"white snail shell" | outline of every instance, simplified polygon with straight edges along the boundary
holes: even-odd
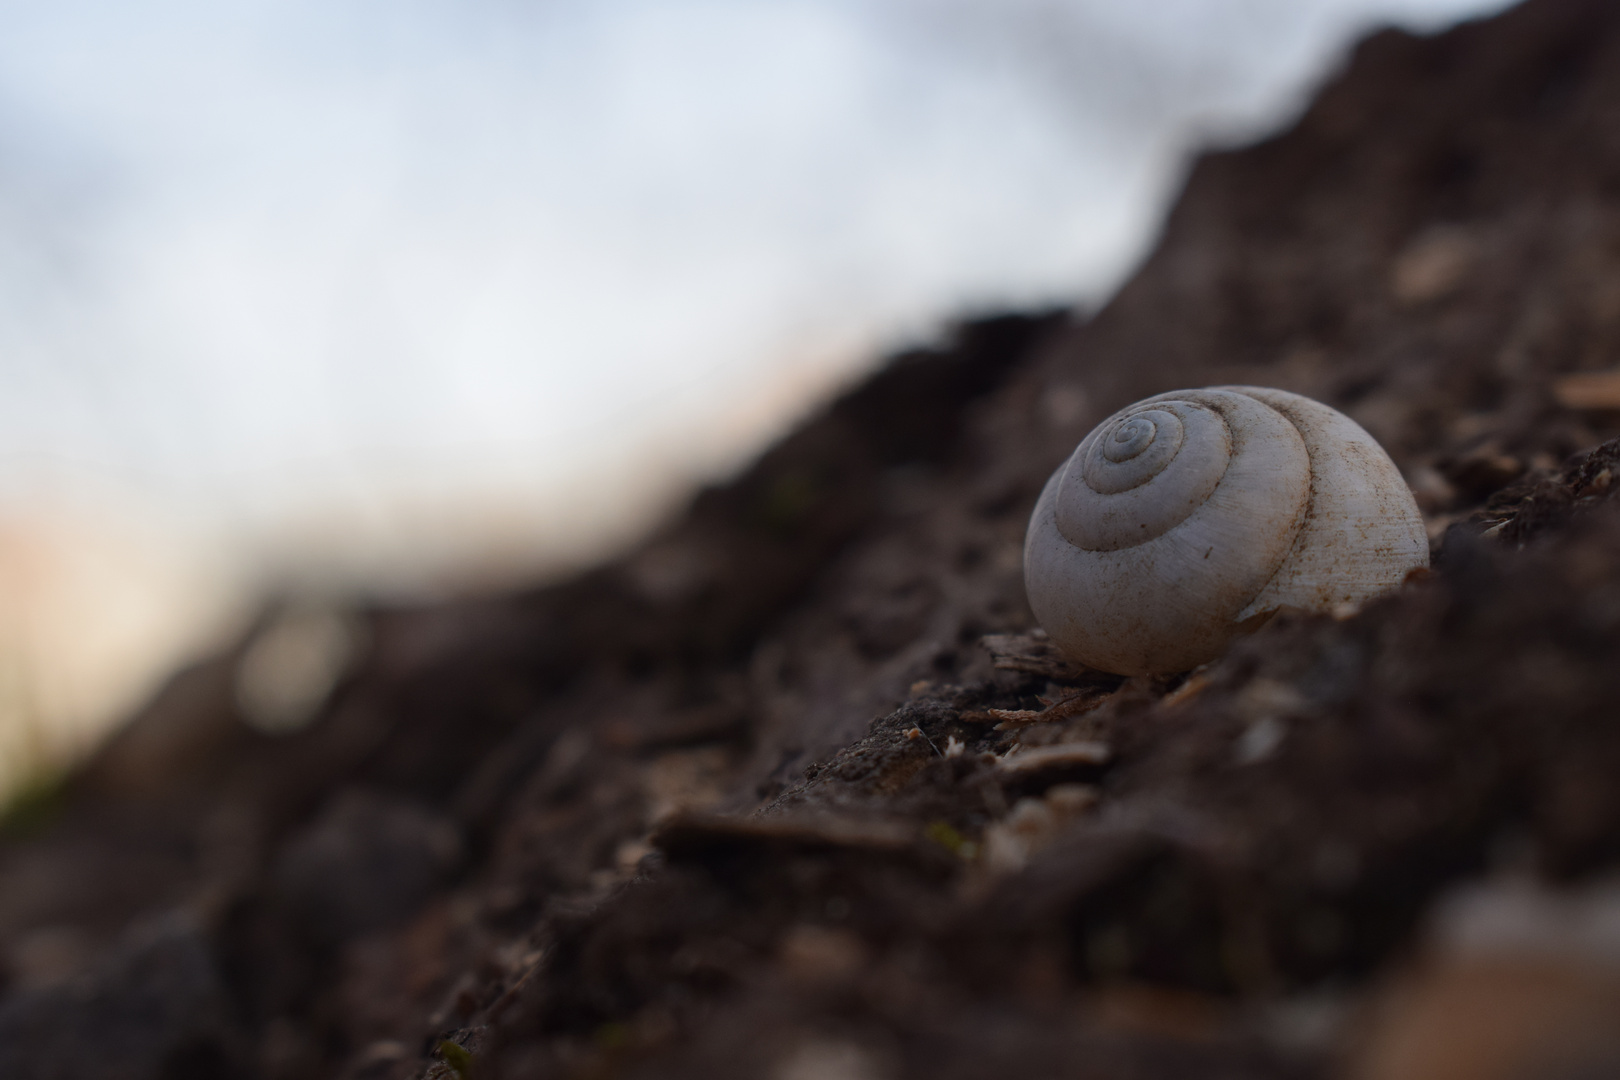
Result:
[[[1232,386],[1166,393],[1131,405],[1096,427],[1049,480],[1032,515],[1024,547],[1025,582],[1031,609],[1056,645],[1083,665],[1120,674],[1166,673],[1188,669],[1216,657],[1235,635],[1285,605],[1317,611],[1360,602],[1397,587],[1411,570],[1428,565],[1428,546],[1421,515],[1397,468],[1377,442],[1349,417],[1308,398],[1281,390]]]

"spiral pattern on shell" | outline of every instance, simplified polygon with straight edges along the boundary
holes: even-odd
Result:
[[[1032,609],[1057,644],[1088,666],[1129,674],[1183,670],[1211,659],[1241,630],[1285,605],[1320,610],[1361,601],[1394,587],[1415,567],[1427,565],[1427,540],[1415,503],[1394,465],[1367,433],[1342,414],[1300,395],[1254,387],[1220,387],[1159,395],[1120,411],[1097,427],[1050,479],[1031,520],[1025,548],[1026,585]]]

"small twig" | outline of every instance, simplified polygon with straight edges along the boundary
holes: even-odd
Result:
[[[995,723],[998,730],[1038,723],[1052,722],[1081,715],[1094,709],[1112,696],[1112,692],[1099,692],[1088,687],[1051,702],[1041,699],[1048,706],[1040,710],[989,709],[963,713],[960,718],[967,722],[984,723]]]
[[[925,740],[938,756],[942,758],[945,756],[929,736],[919,727],[914,727],[905,732],[906,737],[913,740],[920,737]]]

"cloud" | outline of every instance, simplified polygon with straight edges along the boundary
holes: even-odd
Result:
[[[54,5],[6,4],[0,69],[0,492],[29,484],[53,461],[102,470],[201,521],[222,522],[263,549],[280,521],[321,512],[354,517],[356,543],[436,493],[500,481],[538,515],[592,471],[636,499],[631,477],[669,489],[734,462],[792,410],[779,387],[822,393],[881,343],[898,341],[961,309],[1103,296],[1140,253],[1195,132],[1248,130],[1285,112],[1356,21],[1377,13],[1446,18],[1481,6],[1459,0],[1173,0],[1152,4],[1057,0],[603,0],[538,4],[281,0],[248,2],[62,0]]]

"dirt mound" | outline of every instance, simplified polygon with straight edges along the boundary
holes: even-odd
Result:
[[[965,323],[948,346],[899,356],[627,558],[557,588],[430,608],[360,612],[366,645],[308,724],[275,735],[242,721],[237,672],[278,617],[230,653],[181,675],[85,769],[11,814],[0,854],[0,1075],[38,1078],[813,1077],[1592,1077],[1620,1072],[1620,893],[1605,878],[1620,862],[1620,513],[1609,505],[1619,465],[1620,260],[1620,9],[1605,0],[1535,0],[1504,15],[1433,37],[1375,34],[1285,135],[1199,160],[1150,260],[1095,317],[1053,312]],[[1282,386],[1345,409],[1387,447],[1417,492],[1436,552],[1436,572],[1344,618],[1283,615],[1191,676],[1128,680],[1074,670],[1039,637],[1023,600],[1020,542],[1044,479],[1094,424],[1124,403],[1170,389],[1226,383]]]

